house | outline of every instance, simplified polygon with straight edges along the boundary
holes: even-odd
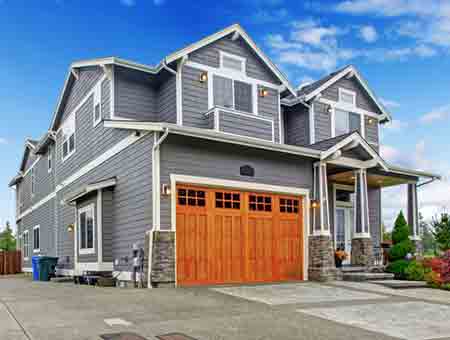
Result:
[[[32,255],[57,256],[59,274],[75,275],[85,271],[113,271],[123,279],[130,279],[132,248],[136,245],[145,249],[145,278],[153,285],[168,283],[181,285],[306,280],[323,280],[335,277],[334,248],[345,248],[351,255],[351,265],[369,266],[377,259],[381,237],[381,188],[402,184],[408,187],[408,216],[412,238],[420,249],[417,190],[419,184],[440,178],[436,175],[389,164],[379,154],[379,129],[392,118],[354,66],[347,66],[312,84],[296,90],[239,25],[233,25],[165,57],[155,68],[116,58],[95,59],[72,63],[48,130],[39,141],[27,140],[19,172],[9,184],[17,190],[17,223],[24,268],[30,271]]]

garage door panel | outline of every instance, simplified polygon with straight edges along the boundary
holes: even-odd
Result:
[[[253,282],[270,282],[302,279],[302,239],[303,227],[301,215],[301,200],[297,197],[286,197],[270,194],[220,190],[185,186],[180,192],[186,196],[177,207],[177,281],[180,285]]]

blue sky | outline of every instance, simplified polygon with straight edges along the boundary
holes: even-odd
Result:
[[[258,0],[219,2],[201,1],[141,0],[116,0],[83,2],[72,0],[48,0],[40,1],[0,0],[0,70],[0,115],[2,120],[0,126],[0,184],[0,225],[7,219],[13,220],[13,197],[6,184],[16,173],[22,156],[24,140],[28,137],[39,138],[48,128],[69,64],[75,60],[111,56],[116,56],[151,65],[156,64],[169,53],[233,23],[239,22],[259,45],[288,76],[294,86],[317,79],[343,65],[351,63],[357,67],[394,116],[394,122],[388,127],[383,127],[383,156],[390,161],[410,167],[437,172],[447,176],[450,172],[450,152],[446,142],[449,133],[450,109],[448,75],[450,71],[450,2],[442,0],[412,0],[352,0],[318,1]],[[422,213],[428,218],[450,206],[450,185],[446,180],[426,187],[419,192]],[[383,194],[384,217],[386,224],[390,225],[393,217],[406,203],[404,188],[389,189]]]

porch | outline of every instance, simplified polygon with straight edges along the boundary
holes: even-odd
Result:
[[[383,265],[383,260],[381,244],[382,240],[382,217],[381,194],[383,188],[403,185],[407,186],[406,204],[407,208],[407,220],[410,227],[410,238],[415,244],[417,253],[421,254],[422,250],[419,226],[418,199],[418,187],[440,178],[438,176],[418,171],[400,168],[389,165],[380,157],[377,151],[356,132],[335,141],[328,140],[313,145],[323,151],[322,160],[314,164],[314,182],[311,221],[309,243],[309,278],[315,280],[324,280],[336,278],[335,251],[340,250],[349,255],[343,262],[343,266],[360,267],[368,269]]]

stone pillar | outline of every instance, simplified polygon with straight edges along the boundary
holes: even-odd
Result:
[[[310,280],[323,281],[332,280],[336,278],[336,271],[334,259],[334,254],[330,231],[328,195],[327,170],[326,163],[319,163],[314,166],[314,201],[318,202],[318,206],[314,208],[312,212],[311,227],[309,241],[309,260],[308,275]]]
[[[408,186],[407,196],[408,200],[407,205],[407,216],[408,224],[410,227],[410,238],[415,245],[416,250],[415,251],[417,255],[423,255],[423,249],[420,231],[418,204],[417,187],[416,183],[409,183]]]
[[[163,286],[175,286],[175,232],[171,231],[153,231],[153,243],[151,257],[151,273],[150,277],[152,286],[158,287]]]
[[[368,267],[374,265],[373,244],[370,233],[368,199],[367,173],[365,169],[360,169],[354,172],[355,182],[355,222],[354,224],[355,228],[352,240],[351,264],[355,266],[364,266]]]

